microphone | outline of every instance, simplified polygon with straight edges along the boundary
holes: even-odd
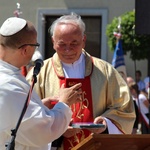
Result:
[[[42,59],[43,61],[43,58],[39,50],[36,50],[33,55],[31,59],[31,63],[32,61],[34,65],[34,62],[38,59]]]
[[[42,59],[37,59],[35,62],[35,66],[33,72],[33,76],[37,76],[39,73],[41,69],[41,68],[43,65],[44,64]]]

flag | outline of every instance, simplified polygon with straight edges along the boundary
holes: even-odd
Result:
[[[120,38],[117,42],[113,57],[112,64],[115,69],[116,67],[116,69],[121,75],[125,80],[126,82],[127,72],[126,74],[126,69],[124,57],[122,46],[122,42]]]

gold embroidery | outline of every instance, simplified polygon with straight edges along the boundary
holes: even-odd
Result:
[[[74,117],[78,117],[76,118],[81,119],[84,115],[82,110],[83,110],[89,107],[89,102],[87,98],[85,97],[86,93],[84,90],[82,93],[82,100],[79,104],[78,102],[79,106],[79,110],[76,109],[76,105],[74,104],[72,109],[73,113],[77,112],[77,115]]]
[[[71,150],[74,146],[73,147],[73,142],[70,140],[67,141],[70,143],[70,147],[68,147],[68,150]]]
[[[76,82],[69,82],[68,85],[70,87],[76,84]]]
[[[82,93],[82,99],[85,104],[83,105],[81,106],[83,106],[82,109],[90,107],[89,106],[89,102],[87,98],[85,97],[86,93],[85,91],[83,92]]]
[[[73,148],[74,146],[75,145],[79,143],[84,139],[85,139],[84,131],[82,129],[81,131],[73,136],[73,140],[69,140],[68,138],[68,141],[70,144],[69,150]],[[78,135],[81,135],[79,139],[78,136]]]

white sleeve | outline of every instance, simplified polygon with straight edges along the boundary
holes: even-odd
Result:
[[[139,94],[139,97],[138,97],[140,101],[145,102],[143,101],[147,100],[146,96],[143,94]]]
[[[111,121],[107,118],[105,118],[105,119],[107,123],[108,129],[108,133],[111,134],[123,134]]]
[[[70,108],[65,104],[60,102],[55,105],[53,109],[50,110],[46,108],[48,107],[43,106],[43,107],[32,101],[31,101],[29,106],[28,107],[26,114],[22,123],[20,127],[20,133],[19,131],[17,140],[19,140],[21,144],[22,143],[27,142],[28,144],[35,145],[41,145],[46,144],[53,141],[59,137],[66,131],[71,119],[72,113]]]
[[[16,143],[23,145],[36,147],[40,147],[49,143],[53,141],[63,134],[66,130],[70,122],[72,114],[72,112],[68,105],[65,104],[61,102],[57,103],[53,109],[49,109],[43,105],[37,94],[33,93],[31,94],[34,95],[30,98],[32,99],[29,104],[21,124],[17,132],[16,139]],[[3,129],[8,134],[12,133],[9,131],[13,128],[15,128],[22,110],[24,102],[25,102],[27,96],[27,92],[22,88],[14,85],[11,89],[7,88],[8,89],[3,90],[3,96],[0,103],[3,108],[1,113],[0,118],[5,116],[5,121],[1,122],[0,125],[0,129]]]

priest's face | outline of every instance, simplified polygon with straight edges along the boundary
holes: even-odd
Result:
[[[61,61],[68,64],[73,63],[78,60],[81,54],[82,50],[85,46],[86,36],[82,34],[82,33],[78,25],[73,24],[69,23],[70,24],[61,24],[56,26],[55,29],[54,34],[52,38],[53,43],[53,47],[56,51]]]

